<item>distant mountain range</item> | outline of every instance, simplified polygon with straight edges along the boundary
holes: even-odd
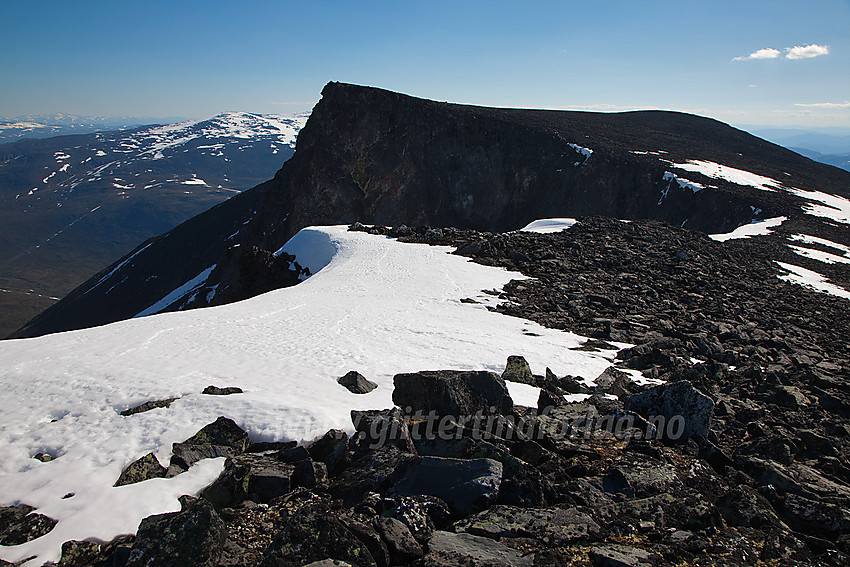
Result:
[[[292,155],[296,137],[307,116],[290,117],[233,112],[203,120],[125,130],[25,140],[0,145],[0,336],[6,335],[145,239],[168,230],[232,196],[269,178]]]
[[[744,129],[756,135],[790,149],[814,160],[841,168],[850,171],[850,129],[844,128],[825,128],[817,130],[811,130],[792,128],[775,128],[752,126]]]
[[[186,120],[179,117],[157,118],[135,117],[109,117],[83,116],[59,113],[59,114],[28,115],[11,118],[0,118],[0,144],[26,139],[38,139],[63,135],[82,134],[104,131],[124,130],[145,125],[174,123]]]

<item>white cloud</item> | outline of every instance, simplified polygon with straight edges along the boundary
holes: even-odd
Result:
[[[735,57],[734,60],[761,59],[773,59],[777,58],[782,54],[779,50],[772,48],[763,48],[751,53],[747,56]]]
[[[804,59],[816,57],[821,55],[825,55],[829,53],[829,47],[826,45],[809,44],[811,45],[797,46],[786,48],[786,59]]]
[[[800,59],[806,59],[828,54],[829,52],[829,46],[825,45],[811,44],[784,48],[785,53],[784,58],[793,60]],[[736,57],[732,60],[737,61],[756,59],[777,59],[782,57],[782,51],[770,47],[766,47],[753,52],[746,56]]]
[[[842,103],[834,103],[830,102],[820,103],[795,103],[795,106],[801,107],[814,108],[841,109],[846,108],[850,108],[850,101],[846,101]]]

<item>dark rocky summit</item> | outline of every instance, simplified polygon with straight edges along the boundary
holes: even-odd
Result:
[[[431,225],[428,242],[442,239],[444,226],[497,232],[518,229],[534,219],[561,216],[601,215],[625,219],[655,219],[709,233],[727,232],[756,218],[802,217],[802,198],[783,191],[765,191],[676,169],[672,164],[703,160],[764,175],[803,189],[847,196],[850,173],[821,164],[716,121],[674,112],[599,113],[498,109],[433,102],[378,89],[330,82],[298,137],[295,154],[271,180],[241,194],[149,241],[89,280],[13,335],[23,337],[102,324],[136,316],[191,280],[212,269],[188,294],[163,307],[166,311],[226,303],[296,283],[303,269],[284,255],[273,256],[287,240],[305,226],[356,222],[386,224],[402,227]],[[708,188],[696,192],[671,180],[671,171]],[[832,224],[810,234],[829,238]],[[107,277],[110,285],[97,286]]]

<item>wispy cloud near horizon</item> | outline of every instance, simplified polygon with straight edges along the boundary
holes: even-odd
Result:
[[[826,102],[822,103],[795,103],[794,106],[808,108],[816,108],[837,109],[841,109],[846,108],[850,109],[850,101],[846,101],[841,103]]]
[[[807,59],[829,54],[829,45],[808,44],[804,45],[784,48],[784,59],[796,60],[801,59]],[[754,59],[777,59],[782,58],[782,51],[771,47],[766,47],[753,52],[746,56],[733,57],[733,61],[753,60]]]

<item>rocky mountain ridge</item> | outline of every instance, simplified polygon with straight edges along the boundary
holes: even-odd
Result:
[[[850,174],[816,162],[718,122],[696,116],[658,111],[615,114],[497,109],[439,103],[372,88],[330,82],[299,137],[295,153],[274,178],[149,241],[72,292],[68,297],[14,334],[21,337],[95,325],[132,317],[173,296],[165,311],[201,307],[246,297],[246,293],[223,293],[240,279],[241,255],[272,254],[300,229],[315,224],[366,223],[448,226],[493,231],[515,230],[533,219],[555,216],[602,215],[626,219],[650,218],[709,233],[726,232],[756,220],[784,217],[808,226],[806,235],[845,245],[850,242],[845,216],[850,215]],[[110,296],[92,289],[108,275]]]

